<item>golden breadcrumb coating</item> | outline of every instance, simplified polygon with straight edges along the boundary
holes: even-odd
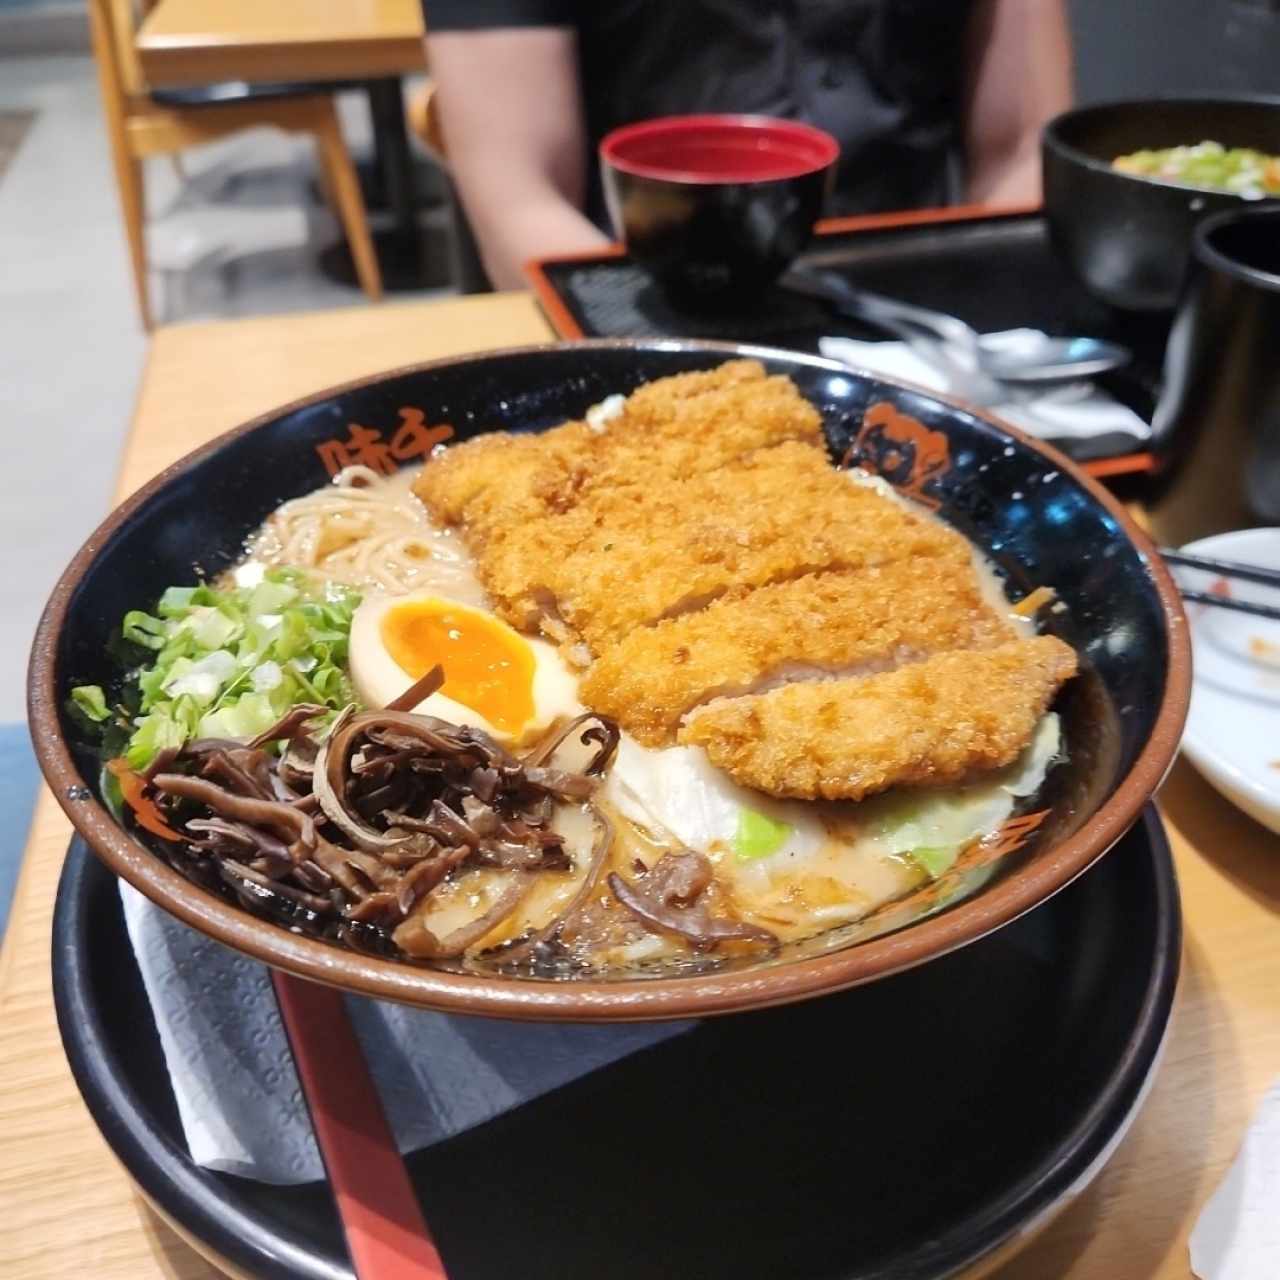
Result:
[[[767,376],[758,361],[737,359],[710,370],[664,378],[642,386],[627,398],[618,414],[595,427],[573,421],[535,436],[499,433],[454,445],[426,464],[413,489],[438,520],[447,525],[462,524],[477,543],[531,518],[562,515],[585,497],[621,486],[658,483],[662,477],[682,477],[713,469],[742,454],[789,440],[821,443],[821,418],[785,376]]]
[[[436,520],[445,525],[464,525],[469,539],[483,540],[491,532],[522,520],[542,518],[571,504],[573,494],[588,471],[590,442],[595,438],[584,422],[570,422],[540,435],[499,432],[485,435],[449,447],[426,464],[412,487]]]
[[[598,654],[639,627],[701,607],[732,590],[783,581],[823,570],[854,570],[920,557],[950,561],[950,572],[970,572],[969,544],[941,523],[856,483],[832,466],[822,449],[793,442],[750,454],[712,472],[658,486],[614,490],[582,504],[561,521],[530,525],[478,551],[481,579],[510,617],[529,618],[533,607],[552,610]]]
[[[564,425],[537,435],[499,433],[454,446],[427,464],[414,487],[437,521],[460,528],[497,610],[515,626],[565,641],[572,661],[593,664],[582,683],[582,699],[648,745],[694,742],[738,781],[776,795],[856,799],[896,784],[947,784],[1011,761],[1025,745],[1059,684],[1075,672],[1075,654],[1054,638],[1024,639],[983,600],[968,542],[939,520],[835,469],[826,452],[820,416],[786,377],[768,376],[757,361],[735,359],[713,369],[661,379],[636,389],[611,416]]]
[[[644,385],[627,398],[619,415],[606,423],[598,437],[590,479],[584,487],[584,495],[625,484],[647,485],[663,477],[683,478],[711,470],[754,451],[794,440],[822,447],[822,419],[814,407],[800,395],[789,378],[780,375],[768,376],[756,360],[731,361],[714,370],[674,376]]]
[[[717,601],[707,608],[637,630],[603,652],[582,681],[579,694],[589,707],[613,718],[642,743],[655,747],[670,744],[685,712],[710,698],[748,693],[761,681],[824,672],[862,674],[891,669],[941,651],[994,646],[1016,638],[1015,628],[987,604],[972,573],[940,573],[933,559],[916,559],[871,568],[859,573],[808,575]]]
[[[439,449],[436,456],[429,458],[414,481],[413,490],[440,524],[453,525],[461,521],[464,511],[479,493],[496,482],[497,476],[515,452],[529,453],[537,438],[520,436],[507,432],[495,431]]]
[[[950,785],[1012,762],[1026,745],[1059,686],[1077,671],[1076,654],[1055,636],[1038,636],[989,649],[944,653],[888,673],[833,681],[790,684],[765,693],[716,702],[694,712],[679,735],[681,742],[704,747],[711,762],[740,783],[779,796],[855,800],[896,785]]]

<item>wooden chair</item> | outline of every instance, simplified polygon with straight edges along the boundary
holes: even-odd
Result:
[[[411,129],[438,164],[447,167],[447,154],[439,117],[439,108],[436,86],[429,79],[411,93],[406,108],[406,112]]]
[[[344,228],[362,289],[374,302],[382,297],[382,282],[355,169],[341,133],[332,95],[318,92],[259,95],[249,92],[236,99],[198,105],[167,105],[153,99],[146,87],[134,42],[136,19],[132,0],[89,0],[92,44],[97,66],[105,119],[133,267],[138,303],[145,328],[153,328],[148,286],[142,160],[149,156],[172,154],[243,129],[265,125],[315,137],[324,187]]]

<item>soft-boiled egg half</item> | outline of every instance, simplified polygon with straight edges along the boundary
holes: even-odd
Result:
[[[507,743],[518,743],[546,728],[557,718],[575,716],[583,710],[577,698],[577,680],[551,645],[522,635],[488,611],[427,591],[366,599],[355,611],[350,634],[350,673],[358,696],[368,707],[385,707],[437,664],[445,671],[441,689],[418,704],[413,710],[454,723],[474,726]]]

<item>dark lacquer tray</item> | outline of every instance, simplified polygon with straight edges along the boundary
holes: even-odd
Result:
[[[1097,866],[1043,906],[984,940],[913,971],[822,1000],[710,1021],[406,1161],[452,1280],[733,1278],[737,1280],[918,1280],[963,1274],[1045,1221],[1096,1173],[1135,1114],[1156,1065],[1180,966],[1180,912],[1168,844],[1153,808]],[[256,1277],[350,1278],[353,1274],[327,1184],[274,1187],[200,1169],[188,1159],[156,1032],[127,938],[115,879],[76,840],[64,866],[53,929],[53,987],[64,1045],[80,1089],[105,1137],[148,1199],[216,1260]]]
[[[1091,296],[1078,284],[1051,248],[1044,218],[1034,213],[981,214],[955,210],[830,220],[820,223],[803,261],[841,272],[865,288],[957,315],[982,332],[1029,326],[1057,335],[1081,334],[1116,339],[1135,351],[1132,365],[1098,379],[1103,387],[1150,423],[1156,401],[1169,320],[1116,312]],[[672,307],[641,268],[616,249],[590,255],[550,259],[528,265],[526,272],[548,318],[561,337],[672,336],[750,341],[817,354],[820,337],[885,338],[885,333],[834,313],[823,303],[774,286],[754,303],[723,312],[688,312]],[[1098,476],[1141,474],[1155,469],[1159,460],[1149,452],[1135,453],[1129,435],[1114,435],[1062,445],[1063,450]]]

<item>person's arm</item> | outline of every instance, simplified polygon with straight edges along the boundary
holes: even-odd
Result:
[[[969,202],[999,204],[1038,202],[1041,197],[1039,138],[1044,123],[1072,104],[1072,66],[1071,43],[1064,0],[979,0],[970,23],[966,52],[965,143],[968,170],[967,191]]]
[[[573,30],[560,27],[512,27],[489,30],[446,31],[427,35],[428,63],[437,91],[441,127],[449,165],[491,281],[498,290],[525,287],[521,267],[530,258],[589,251],[609,241],[584,215],[586,146]]]

